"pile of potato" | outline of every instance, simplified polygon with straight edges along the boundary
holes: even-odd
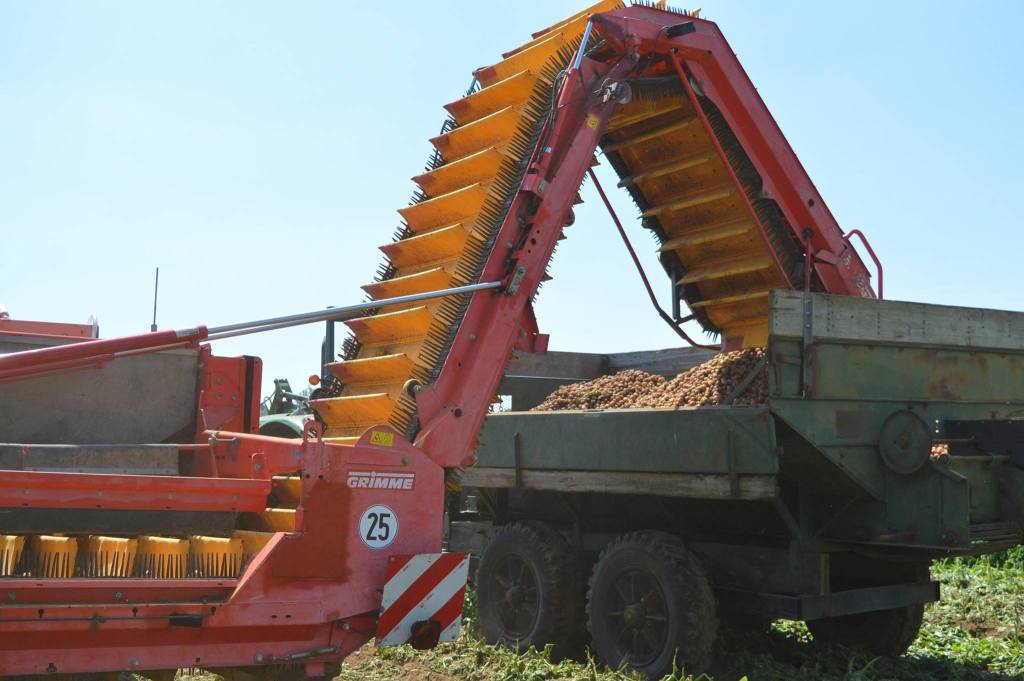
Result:
[[[561,386],[536,407],[533,411],[548,411],[593,409],[636,408],[645,397],[662,388],[667,382],[664,377],[636,370],[628,370],[604,376],[588,381]]]
[[[534,411],[645,408],[714,405],[720,404],[731,395],[765,355],[764,348],[749,348],[744,350],[724,353],[669,380],[663,377],[636,370],[629,370],[588,381],[562,386],[544,400]],[[763,405],[768,399],[767,369],[763,366],[753,380],[731,404],[738,406]]]

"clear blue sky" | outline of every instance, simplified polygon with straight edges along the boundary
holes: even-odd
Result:
[[[150,320],[153,267],[161,266],[160,328],[223,323],[359,302],[368,282],[414,186],[408,178],[421,170],[444,115],[440,106],[465,92],[472,68],[492,63],[535,31],[584,6],[573,1],[465,2],[32,2],[0,0],[0,298],[16,318],[79,322],[96,313],[104,337],[146,331]],[[709,2],[702,14],[718,22],[841,224],[866,230],[886,266],[886,297],[1020,310],[1021,238],[1017,201],[1024,190],[1024,40],[1024,3],[850,2]],[[575,225],[559,249],[537,312],[554,350],[613,351],[673,346],[678,341],[651,312],[631,265],[591,187],[586,187]],[[320,325],[215,343],[219,354],[257,354],[265,360],[265,377],[288,376],[297,389],[318,365]],[[652,274],[663,284],[650,236],[637,225],[635,206],[620,192],[615,201]]]

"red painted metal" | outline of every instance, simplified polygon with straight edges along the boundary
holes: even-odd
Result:
[[[13,330],[4,324],[5,320],[0,320],[0,337],[11,338],[30,338],[39,339],[58,340],[64,343],[82,342],[90,339],[92,337],[84,336],[77,336],[43,333],[31,331],[19,331]]]
[[[262,374],[262,361],[254,357],[220,357],[212,354],[207,345],[200,350],[200,366],[197,427],[199,431],[210,430],[223,430],[252,433],[257,432],[259,427],[260,389]]]
[[[53,347],[49,347],[0,355],[0,378],[20,378],[51,372],[55,370],[103,364],[122,354],[138,354],[185,347],[196,347],[207,335],[206,326],[200,326],[195,328],[182,330],[171,330],[109,339],[93,340]]]
[[[876,267],[878,284],[877,289],[878,299],[884,298],[884,270],[881,262],[875,253],[870,243],[861,230],[857,229],[853,229],[846,233],[845,238],[848,244],[851,236],[858,236]]]
[[[516,245],[511,253],[496,248],[485,265],[481,280],[521,278],[517,291],[475,293],[436,382],[417,391],[417,402],[422,428],[415,443],[442,466],[469,465],[478,432],[516,339],[516,332],[530,322],[524,319],[526,302],[533,297],[615,101],[602,86],[635,75],[675,74],[683,78],[687,90],[696,97],[685,73],[691,73],[703,94],[715,102],[761,175],[765,196],[775,200],[791,225],[795,241],[806,241],[815,252],[814,268],[826,291],[875,298],[867,269],[842,232],[715,24],[656,8],[636,5],[591,16],[595,27],[618,57],[607,64],[584,57],[581,67],[568,69],[558,96],[555,123],[545,128],[524,180],[501,227],[496,242]],[[668,30],[685,23],[692,24],[684,30]]]
[[[389,554],[415,554],[441,551],[444,471],[386,426],[369,431],[355,446],[333,445],[313,438],[291,441],[240,433],[203,433],[216,443],[231,443],[224,470],[266,462],[283,469],[286,453],[292,469],[301,471],[301,497],[295,532],[277,534],[249,564],[237,580],[66,579],[0,578],[0,592],[7,594],[0,608],[0,675],[177,668],[182,666],[231,667],[296,661],[315,663],[341,659],[372,636]],[[370,548],[361,538],[359,520],[370,505],[386,504],[398,518],[397,534],[386,550]],[[351,471],[407,472],[415,476],[414,489],[358,488],[349,483]],[[269,489],[267,480],[192,481],[198,485],[221,483],[225,488]],[[371,444],[373,430],[391,437],[376,437],[389,446]],[[209,497],[223,494],[223,490],[210,490]],[[177,485],[189,478],[170,478]]]
[[[34,337],[59,339],[70,342],[95,338],[94,334],[96,327],[89,324],[83,324],[22,320],[18,320],[0,317],[0,335],[21,335]]]
[[[474,294],[436,383],[417,391],[417,406],[423,426],[415,444],[441,466],[471,465],[476,439],[514,346],[517,331],[523,326],[528,302],[537,290],[599,140],[616,101],[594,86],[619,80],[636,67],[634,62],[626,57],[611,65],[584,58],[579,69],[569,68],[557,100],[557,117],[544,129],[523,182],[500,229],[495,243],[515,245],[511,253],[497,247],[486,262],[480,280],[510,279],[521,270],[518,289],[501,292],[481,292]]]
[[[634,49],[656,62],[659,57],[671,63],[673,54],[693,77],[702,93],[714,102],[762,178],[762,194],[776,202],[789,223],[796,241],[803,243],[802,230],[811,229],[810,241],[816,255],[815,270],[827,292],[874,298],[869,272],[857,253],[845,240],[841,229],[719,29],[713,22],[641,5],[633,6],[593,16],[596,28],[613,50],[623,53]],[[669,28],[687,25],[680,35],[669,37]]]
[[[709,137],[723,166],[727,171],[733,183],[736,187],[751,220],[756,225],[760,236],[770,254],[777,273],[786,286],[792,287],[793,283],[780,261],[778,256],[769,239],[765,228],[734,170],[722,145],[718,139],[699,101],[683,65],[676,51],[670,49],[668,55],[691,104]]]
[[[182,446],[192,452],[180,476],[145,476],[0,470],[0,507],[32,508],[259,512],[265,507],[274,475],[299,473],[301,490],[294,532],[279,533],[253,558],[238,579],[41,579],[29,577],[0,578],[0,675],[160,669],[185,666],[230,667],[302,661],[310,673],[322,672],[324,661],[339,660],[372,636],[388,557],[394,551],[411,554],[440,552],[444,490],[443,470],[386,426],[375,428],[381,444],[371,443],[369,432],[356,446],[331,445],[314,437],[311,427],[303,440],[268,438],[243,431],[257,429],[261,364],[254,358],[216,358],[206,345],[199,350],[197,385],[197,421],[209,428],[198,434],[196,444]],[[98,365],[124,355],[194,346],[207,332],[203,327],[187,332],[162,332],[0,356],[0,366],[7,377],[23,377]],[[387,550],[371,548],[361,537],[359,521],[370,505],[386,504],[399,521]],[[416,483],[409,489],[361,488],[350,483],[352,472],[407,473]]]
[[[270,489],[270,480],[251,480],[173,476],[100,474],[26,471],[4,471],[0,477],[0,508],[39,508],[135,510],[227,511],[234,512],[264,510]]]
[[[517,335],[514,345],[514,350],[519,351],[535,353],[546,352],[549,335],[540,333],[532,303],[528,305],[523,317],[523,323]]]
[[[58,604],[70,601],[80,604],[108,604],[121,607],[141,607],[153,604],[168,604],[217,603],[225,601],[237,586],[238,579],[189,579],[167,580],[105,578],[61,579],[38,578],[5,579],[6,594],[4,603],[0,605],[0,622],[20,607],[31,607],[35,609],[41,604]],[[37,612],[32,612],[35,619],[39,617]]]

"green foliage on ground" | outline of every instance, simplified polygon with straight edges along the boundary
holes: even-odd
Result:
[[[803,624],[778,621],[762,632],[726,627],[721,633],[716,665],[707,676],[693,677],[678,672],[676,680],[734,681],[745,677],[752,681],[771,679],[859,681],[954,679],[968,681],[1002,681],[1024,678],[1024,547],[976,559],[958,559],[939,562],[933,568],[933,578],[942,581],[943,600],[928,607],[923,631],[906,655],[898,660],[875,659],[843,649],[818,650]],[[407,681],[545,681],[552,678],[580,681],[637,681],[637,676],[603,668],[591,659],[553,662],[549,651],[531,651],[523,656],[482,643],[475,630],[472,603],[468,605],[465,631],[458,642],[420,653],[407,647],[361,651],[343,666],[340,680],[349,681],[400,679]]]

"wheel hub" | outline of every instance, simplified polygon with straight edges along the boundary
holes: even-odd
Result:
[[[619,658],[634,666],[642,666],[651,662],[661,654],[668,634],[668,609],[664,594],[655,576],[646,570],[628,569],[619,574],[612,580],[608,608],[605,614]]]
[[[624,610],[624,618],[626,626],[632,628],[642,627],[646,622],[646,609],[641,602],[629,604]]]
[[[532,630],[539,613],[539,590],[536,577],[526,562],[517,557],[509,556],[498,567],[493,576],[493,582],[498,598],[496,602],[499,617],[506,635],[512,638],[525,638]]]
[[[523,588],[518,585],[514,585],[506,590],[504,600],[510,605],[515,607],[523,603]]]

